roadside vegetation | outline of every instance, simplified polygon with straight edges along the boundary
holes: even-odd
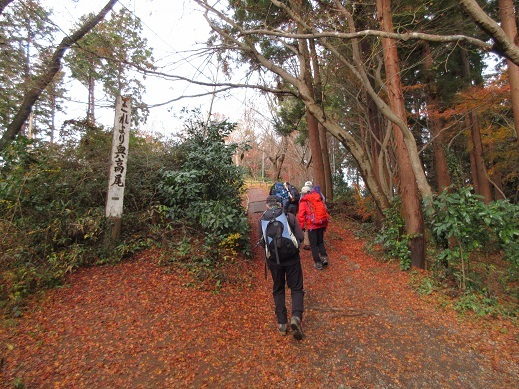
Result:
[[[288,181],[298,186],[310,179],[321,186],[335,220],[354,221],[353,227],[367,242],[367,250],[381,260],[396,261],[401,269],[422,275],[416,286],[424,294],[442,293],[452,298],[454,309],[516,318],[517,314],[519,275],[519,146],[518,49],[512,39],[517,35],[516,12],[510,0],[480,2],[484,8],[475,7],[476,1],[358,2],[331,7],[327,2],[234,1],[213,6],[202,0],[192,1],[207,13],[210,29],[206,46],[191,57],[215,64],[230,79],[219,85],[204,84],[215,98],[243,86],[230,75],[247,74],[247,85],[269,96],[268,113],[251,101],[239,124],[227,122],[220,113],[210,112],[211,121],[197,112],[187,112],[184,128],[175,140],[144,133],[151,108],[144,100],[147,77],[157,77],[168,87],[181,80],[205,84],[195,76],[173,74],[176,70],[155,59],[138,14],[114,0],[109,1],[93,14],[81,16],[64,38],[50,6],[43,1],[5,1],[0,8],[0,34],[2,45],[0,105],[0,311],[9,316],[21,316],[28,295],[63,284],[68,274],[81,267],[114,264],[133,257],[139,250],[157,250],[160,264],[186,266],[201,281],[217,285],[225,280],[219,265],[251,256],[250,227],[242,202],[246,180]],[[123,235],[115,247],[108,247],[105,208],[111,129],[96,124],[97,109],[120,96],[132,96],[131,135],[124,201]],[[69,80],[84,85],[85,118],[67,110]],[[498,24],[513,24],[509,34],[496,33]],[[66,117],[62,127],[55,126],[58,112]],[[167,99],[170,103],[191,95],[174,96]],[[395,32],[418,33],[412,39]]]
[[[62,284],[66,275],[79,267],[117,263],[144,249],[157,248],[162,249],[161,260],[164,264],[178,262],[187,265],[198,264],[195,271],[206,274],[199,269],[213,266],[220,260],[231,260],[237,255],[250,255],[249,230],[245,211],[241,204],[244,182],[240,168],[233,165],[232,158],[237,145],[225,143],[225,138],[233,129],[235,125],[226,121],[205,123],[197,113],[192,114],[180,139],[167,141],[132,133],[125,189],[123,224],[123,235],[118,245],[111,250],[106,250],[103,242],[106,231],[105,206],[111,133],[104,128],[89,126],[85,123],[73,123],[75,137],[59,145],[31,141],[24,137],[19,137],[1,154],[0,203],[0,228],[2,235],[0,242],[0,306],[5,314],[16,316],[21,314],[25,298],[32,293]]]
[[[20,136],[2,155],[0,190],[0,224],[3,235],[0,245],[0,305],[5,315],[17,317],[22,313],[25,299],[32,293],[62,285],[67,274],[80,267],[119,263],[142,250],[157,249],[160,264],[186,266],[198,280],[218,285],[226,279],[218,265],[251,256],[250,227],[242,201],[245,188],[245,176],[241,168],[233,163],[233,157],[238,149],[246,149],[247,145],[225,142],[236,126],[226,121],[205,122],[198,113],[192,113],[180,138],[174,141],[133,134],[131,139],[122,238],[114,250],[107,250],[103,242],[106,231],[104,212],[107,185],[106,168],[110,135],[106,129],[76,122],[69,124],[76,136],[58,145],[39,143]],[[502,200],[486,204],[468,187],[452,188],[434,198],[427,208],[429,253],[426,273],[422,273],[415,287],[423,294],[439,293],[454,298],[453,307],[460,311],[473,311],[481,315],[517,316],[519,269],[519,206]],[[408,243],[403,230],[404,222],[399,212],[398,198],[385,213],[383,228],[376,228],[376,208],[368,191],[359,190],[336,178],[336,199],[330,206],[334,220],[348,222],[367,243],[368,252],[381,260],[398,262],[402,271],[411,270]]]

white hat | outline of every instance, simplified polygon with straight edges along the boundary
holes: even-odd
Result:
[[[304,185],[308,187],[313,187],[313,183],[310,181],[306,181]]]
[[[304,194],[305,194],[312,191],[313,189],[313,187],[306,185],[301,189],[301,193]]]

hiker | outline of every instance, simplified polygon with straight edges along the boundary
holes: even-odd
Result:
[[[311,249],[309,240],[308,235],[308,231],[307,229],[303,229],[304,236],[304,240],[302,245],[304,250],[309,250]],[[306,194],[312,191],[314,186],[310,185],[306,185],[308,184],[312,184],[311,182],[307,181],[301,190],[301,196],[304,196]],[[300,197],[300,202],[302,197]],[[298,212],[299,210],[299,205],[298,207]]]
[[[288,202],[286,203],[286,207],[284,206],[285,213],[291,213],[297,216],[299,202],[300,198],[300,194],[296,187],[288,182],[284,182],[284,186],[287,191],[289,198]]]
[[[306,185],[302,189],[303,196],[301,197],[298,214],[298,219],[300,226],[304,231],[308,231],[308,237],[315,269],[320,270],[329,265],[328,257],[324,242],[324,234],[329,222],[329,215],[321,195],[311,187]]]
[[[291,255],[286,258],[276,258],[277,248],[276,252],[270,251],[266,259],[273,281],[272,293],[275,305],[275,313],[278,325],[278,330],[281,335],[286,335],[288,331],[288,323],[285,292],[285,285],[289,286],[291,293],[291,311],[290,328],[292,329],[294,338],[300,341],[303,337],[302,324],[304,305],[303,273],[298,249]],[[266,210],[258,222],[258,229],[261,235],[259,243],[261,246],[268,249],[271,246],[266,243],[266,227],[264,231],[262,221],[270,220],[278,217],[284,213],[281,203],[276,195],[269,195],[266,200]],[[304,237],[302,231],[296,218],[293,214],[287,213],[285,219],[296,238],[299,246]]]
[[[285,187],[284,183],[280,182],[276,182],[271,186],[269,194],[272,195],[276,195],[281,203],[282,203],[283,207],[285,209],[285,213],[290,201],[290,196],[288,191]]]
[[[326,199],[324,195],[321,190],[319,185],[315,185],[315,187],[311,181],[307,181],[306,183],[305,181],[305,186],[310,188],[310,190],[314,190],[320,194],[323,201],[326,205]]]

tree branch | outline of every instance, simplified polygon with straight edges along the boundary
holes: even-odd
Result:
[[[98,24],[114,6],[117,0],[110,0],[101,11],[100,13],[90,18],[75,32],[70,36],[65,37],[57,47],[53,54],[51,59],[40,76],[36,79],[33,87],[27,92],[19,109],[0,140],[0,151],[6,148],[9,143],[11,143],[22,129],[29,116],[33,106],[45,89],[52,81],[61,68],[61,61],[67,49],[80,40]]]
[[[6,7],[8,5],[15,0],[0,0],[0,16]]]
[[[466,42],[480,48],[485,51],[490,51],[494,49],[494,46],[479,39],[459,34],[453,35],[439,35],[416,32],[402,33],[387,32],[371,29],[353,32],[345,33],[337,31],[306,33],[289,33],[279,30],[257,29],[242,31],[242,35],[265,35],[281,37],[292,39],[330,38],[331,37],[346,39],[353,39],[370,36],[406,41],[413,40],[422,40],[440,43],[457,42]]]
[[[507,35],[497,22],[488,16],[478,4],[475,0],[459,0],[460,4],[463,9],[474,21],[479,27],[491,36],[495,43],[492,47],[492,51],[498,54],[500,54],[509,59],[517,65],[519,66],[519,48]]]

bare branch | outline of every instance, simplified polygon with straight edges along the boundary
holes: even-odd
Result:
[[[400,40],[404,41],[415,40],[422,40],[439,43],[460,42],[466,42],[479,48],[485,51],[491,51],[496,47],[479,39],[459,34],[451,35],[443,35],[429,34],[417,32],[401,33],[387,32],[371,29],[347,33],[336,31],[319,32],[309,33],[289,33],[285,31],[277,30],[258,29],[254,30],[246,30],[241,32],[242,35],[264,35],[282,37],[290,39],[308,39],[331,38],[354,39],[370,36]]]

